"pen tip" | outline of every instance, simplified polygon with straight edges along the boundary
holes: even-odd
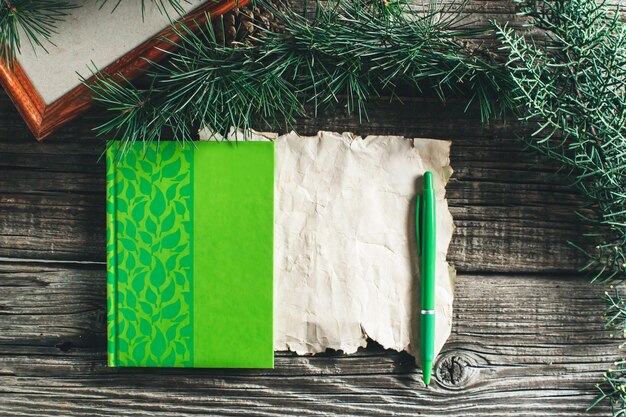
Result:
[[[425,361],[427,360],[423,360],[422,363],[422,379],[427,388],[431,381],[432,364],[432,360]]]

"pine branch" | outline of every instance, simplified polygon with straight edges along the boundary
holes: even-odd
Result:
[[[0,0],[0,61],[11,66],[16,56],[21,50],[25,38],[34,50],[40,48],[47,52],[46,43],[54,45],[50,38],[56,33],[56,25],[68,16],[70,10],[80,6],[69,0]],[[169,16],[172,11],[179,15],[183,14],[185,10],[183,6],[189,0],[150,0],[162,14]],[[146,6],[146,0],[141,0],[142,17]],[[113,9],[114,11],[123,0],[113,0],[115,4]],[[95,0],[103,6],[110,0]]]
[[[185,11],[183,3],[189,3],[189,0],[141,0],[142,17],[144,16],[147,1],[154,4],[157,8],[160,13],[169,17],[172,10],[178,15],[183,15]],[[104,7],[107,3],[114,3],[112,11],[113,13],[117,8],[124,0],[96,0],[97,3],[100,3],[100,8]]]
[[[608,291],[605,292],[605,301],[607,306],[604,312],[606,319],[605,324],[605,328],[611,332],[610,337],[622,336],[626,334],[626,302],[618,290],[611,285],[610,288],[613,292],[614,296]]]
[[[596,226],[598,243],[594,252],[583,252],[589,260],[583,269],[595,272],[591,282],[609,283],[626,281],[626,141],[626,26],[616,13],[594,0],[545,1],[540,4],[533,0],[520,3],[524,13],[532,18],[533,27],[542,29],[548,38],[539,46],[529,34],[516,32],[506,26],[497,26],[500,38],[508,57],[508,67],[515,85],[514,96],[523,120],[536,126],[536,130],[527,141],[532,148],[559,162],[567,171],[573,180],[573,185],[584,195],[595,215],[591,220]],[[603,383],[597,385],[600,395],[592,407],[605,400],[610,402],[614,416],[626,415],[626,362],[621,361],[605,374]],[[623,333],[626,315],[621,297],[616,293],[615,298],[608,295],[607,326],[614,335]]]
[[[603,381],[595,385],[600,394],[587,410],[607,401],[611,407],[612,413],[614,417],[623,416],[626,409],[626,360],[621,360],[613,363],[613,367],[607,370],[603,376]],[[612,294],[607,291],[605,294],[605,299],[607,306],[605,313],[606,321],[605,328],[611,332],[610,336],[613,337],[626,335],[626,301],[621,295],[619,291],[611,286]],[[626,341],[621,346],[625,345]]]
[[[624,150],[626,146],[626,26],[604,6],[592,0],[574,0],[566,2],[544,2],[542,8],[534,13],[536,25],[547,30],[548,46],[538,46],[531,39],[504,26],[498,28],[500,36],[509,56],[508,66],[516,86],[515,99],[524,106],[523,119],[538,126],[529,143],[535,149],[557,160],[568,169],[576,188],[593,203],[598,216],[597,221],[609,231],[608,240],[598,245],[596,254],[590,254],[595,260],[596,266],[608,266],[596,279],[603,282],[626,279],[626,209],[626,154]]]
[[[588,411],[600,404],[605,402],[609,403],[613,417],[623,417],[626,409],[626,361],[621,360],[613,363],[614,368],[609,368],[604,375],[601,383],[595,385],[600,394],[587,410]]]
[[[398,91],[432,91],[444,100],[451,96],[468,96],[478,102],[484,121],[507,108],[536,129],[526,142],[537,151],[559,162],[567,170],[576,188],[586,196],[595,215],[591,220],[597,225],[599,242],[593,252],[584,252],[588,261],[583,269],[596,272],[591,282],[623,282],[626,277],[626,94],[626,27],[616,14],[594,0],[530,0],[519,2],[521,11],[532,20],[533,29],[542,29],[548,38],[540,43],[529,32],[517,32],[505,25],[495,25],[507,60],[504,68],[492,53],[472,46],[472,41],[486,32],[466,29],[458,22],[461,10],[413,12],[402,2],[339,0],[320,6],[313,21],[286,10],[278,10],[264,0],[256,2],[274,13],[282,30],[259,30],[252,45],[226,45],[218,41],[209,23],[198,35],[186,28],[178,28],[180,40],[168,63],[157,65],[149,75],[151,88],[138,90],[120,77],[99,76],[99,83],[89,86],[97,102],[109,110],[110,120],[98,128],[98,133],[130,142],[158,140],[170,130],[177,140],[188,140],[199,126],[223,135],[234,127],[246,130],[259,123],[290,128],[296,117],[310,114],[304,110],[312,106],[314,115],[324,106],[339,106],[366,119],[369,102],[380,95],[395,97]],[[607,372],[602,383],[597,385],[600,395],[591,407],[608,400],[615,416],[626,415],[626,361],[619,361]],[[624,332],[626,311],[618,293],[608,297],[607,326],[615,336]]]
[[[76,7],[71,1],[35,0],[0,0],[0,61],[11,66],[23,45],[24,37],[35,50],[38,46],[46,51],[45,43],[53,44],[50,39],[55,32],[57,23],[61,21],[69,14],[69,10]]]
[[[508,104],[508,80],[496,58],[469,46],[481,31],[457,27],[461,9],[446,13],[433,9],[420,14],[410,10],[404,2],[341,0],[318,5],[317,16],[309,20],[284,7],[261,0],[255,3],[272,13],[281,30],[259,28],[251,46],[238,44],[227,46],[217,41],[213,26],[208,22],[198,34],[185,27],[175,26],[180,38],[167,63],[156,66],[148,75],[152,89],[140,90],[114,77],[104,78],[98,84],[89,86],[96,102],[104,106],[111,114],[111,119],[97,130],[100,135],[113,135],[124,140],[159,140],[170,127],[175,127],[174,138],[185,141],[192,126],[205,128],[223,134],[233,128],[246,130],[259,125],[291,129],[297,117],[308,115],[305,109],[312,108],[313,115],[326,106],[340,106],[366,120],[368,103],[377,96],[395,96],[399,88],[408,91],[431,90],[443,100],[453,95],[466,96],[479,103],[484,119],[490,118]],[[141,124],[146,122],[152,129],[146,137]],[[443,14],[453,18],[439,18]]]

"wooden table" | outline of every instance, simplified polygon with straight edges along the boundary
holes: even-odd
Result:
[[[194,414],[227,415],[396,415],[471,416],[494,415],[573,416],[608,415],[607,407],[584,412],[595,396],[593,384],[616,358],[617,343],[602,329],[603,289],[589,286],[586,278],[575,272],[582,259],[565,241],[578,239],[583,228],[573,210],[580,200],[552,164],[527,152],[515,137],[525,130],[511,120],[482,128],[475,108],[464,114],[464,102],[452,102],[444,106],[435,100],[408,100],[403,104],[377,103],[370,112],[370,122],[361,124],[339,112],[300,122],[300,133],[328,130],[452,139],[452,165],[455,171],[448,187],[448,202],[457,227],[448,257],[458,270],[453,331],[435,366],[435,381],[429,389],[424,388],[412,356],[385,350],[374,343],[353,355],[331,353],[309,357],[277,352],[275,371],[177,369],[109,369],[106,365],[106,332],[104,163],[98,160],[103,146],[90,129],[104,118],[95,110],[38,144],[4,93],[0,93],[0,415],[171,415]]]

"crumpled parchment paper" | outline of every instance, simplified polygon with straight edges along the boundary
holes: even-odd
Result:
[[[449,160],[450,142],[430,139],[407,139],[396,136],[370,136],[363,138],[347,133],[319,132],[316,136],[302,137],[293,132],[286,135],[252,133],[248,140],[273,140],[275,144],[275,292],[274,296],[275,324],[274,345],[276,350],[290,350],[302,354],[314,354],[330,348],[350,353],[366,345],[368,337],[386,348],[408,352],[418,357],[419,341],[420,278],[415,236],[415,197],[421,190],[422,175],[427,170],[433,172],[437,200],[436,355],[451,333],[455,270],[445,260],[454,227],[445,196],[445,186],[452,173]]]

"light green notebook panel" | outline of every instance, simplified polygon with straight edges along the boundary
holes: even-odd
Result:
[[[146,145],[136,143],[122,153],[120,142],[109,142],[107,149],[108,366],[273,368],[273,200],[274,149],[272,142],[201,142],[183,147],[175,142]]]

